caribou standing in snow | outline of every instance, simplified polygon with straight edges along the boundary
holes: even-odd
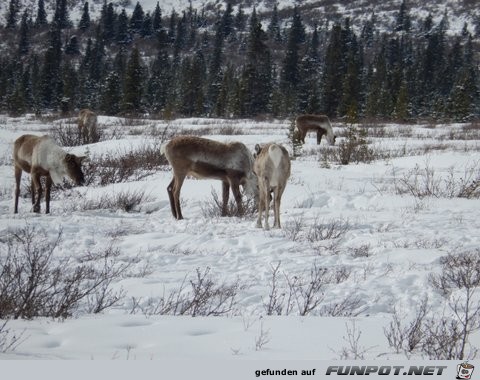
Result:
[[[83,109],[79,111],[78,122],[78,130],[80,143],[81,142],[85,144],[94,142],[98,141],[97,120],[97,115],[92,111],[88,109]]]
[[[257,179],[253,171],[253,156],[246,146],[239,142],[223,143],[208,139],[192,136],[177,136],[161,146],[161,153],[164,154],[172,167],[174,176],[167,188],[173,217],[178,220],[183,219],[180,204],[180,191],[187,174],[199,179],[206,178],[222,180],[222,216],[226,216],[229,196],[229,191],[231,187],[237,206],[237,211],[239,215],[243,214],[243,209],[241,195],[239,188],[240,184],[248,197],[255,198],[258,193]]]
[[[15,192],[15,196],[14,213],[18,213],[18,204],[22,171],[30,173],[31,177],[31,192],[33,208],[34,212],[39,213],[42,193],[41,176],[46,177],[46,190],[45,194],[46,210],[47,215],[50,211],[50,195],[52,183],[59,184],[63,181],[63,178],[68,177],[75,182],[75,184],[80,185],[84,183],[84,176],[81,167],[82,160],[86,157],[81,157],[67,153],[61,148],[48,136],[36,136],[27,134],[20,137],[14,142],[13,154],[15,178],[16,183]]]
[[[268,222],[270,203],[272,199],[271,195],[273,191],[274,209],[274,228],[281,228],[280,217],[280,208],[281,198],[291,171],[291,164],[289,155],[286,149],[280,145],[272,143],[261,146],[257,144],[255,148],[256,156],[254,166],[254,171],[257,175],[259,187],[259,209],[257,223],[257,228],[262,228],[262,211],[265,211],[265,229],[269,230],[269,222]]]
[[[307,114],[298,116],[295,121],[295,130],[298,135],[301,142],[305,145],[305,137],[309,131],[317,131],[317,145],[319,145],[321,141],[323,135],[326,134],[328,143],[334,146],[336,137],[333,132],[333,130],[328,116],[324,115],[311,115]]]

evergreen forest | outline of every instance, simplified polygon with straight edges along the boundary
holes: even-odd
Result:
[[[437,23],[430,14],[424,19],[414,19],[404,1],[389,28],[380,28],[373,12],[360,27],[352,27],[352,20],[312,20],[302,14],[302,8],[297,5],[287,11],[276,9],[263,14],[254,10],[246,15],[241,5],[226,2],[222,9],[214,13],[192,8],[165,14],[158,3],[154,10],[146,12],[138,2],[131,14],[105,1],[100,15],[96,20],[90,16],[89,3],[85,1],[80,21],[72,22],[66,0],[56,0],[55,14],[47,14],[43,0],[38,0],[36,9],[21,9],[18,0],[10,0],[4,23],[0,28],[3,42],[0,46],[0,112],[12,115],[54,112],[70,115],[85,107],[106,115],[147,115],[162,117],[286,117],[301,113],[324,113],[334,119],[357,120],[394,120],[399,122],[420,119],[444,121],[468,121],[477,118],[480,110],[479,38],[480,25],[465,25],[461,33],[453,36],[447,32],[449,27],[448,13]]]

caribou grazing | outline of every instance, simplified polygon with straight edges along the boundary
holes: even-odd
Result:
[[[97,115],[92,111],[88,109],[83,109],[79,111],[78,122],[78,130],[80,143],[81,142],[85,144],[99,141],[98,140],[97,121]]]
[[[42,194],[41,176],[46,177],[46,190],[45,194],[46,210],[47,215],[50,211],[50,195],[52,183],[59,184],[62,182],[64,177],[68,177],[78,185],[84,184],[84,176],[81,167],[82,160],[86,157],[80,157],[67,153],[62,149],[48,136],[36,136],[27,134],[20,137],[14,142],[13,154],[15,178],[16,183],[15,192],[15,196],[14,213],[18,213],[18,204],[22,171],[30,173],[31,177],[31,190],[33,209],[36,213],[40,213],[40,202]]]
[[[317,145],[319,145],[321,141],[323,135],[326,134],[328,143],[334,146],[336,137],[333,132],[333,130],[328,116],[324,115],[301,115],[296,118],[295,123],[295,129],[298,134],[300,140],[304,145],[306,136],[309,131],[317,131]]]
[[[257,175],[259,187],[259,210],[257,224],[257,228],[262,228],[262,211],[265,211],[265,229],[268,230],[269,226],[268,220],[270,203],[272,198],[271,194],[273,191],[274,209],[274,228],[280,228],[280,208],[281,198],[286,186],[287,181],[290,175],[291,167],[290,157],[286,149],[280,145],[272,143],[262,147],[257,144],[255,148],[256,156],[254,166],[254,171]]]
[[[194,136],[177,136],[161,146],[161,153],[164,154],[172,167],[174,176],[167,188],[173,216],[178,220],[183,219],[180,204],[180,191],[186,176],[190,175],[196,178],[207,178],[221,180],[223,184],[222,191],[222,216],[226,216],[230,186],[237,205],[237,211],[239,215],[243,214],[241,195],[239,188],[241,184],[248,197],[255,198],[258,193],[258,187],[256,177],[253,171],[253,156],[246,146],[240,142],[224,143]]]

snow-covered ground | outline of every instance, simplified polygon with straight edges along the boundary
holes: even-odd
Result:
[[[113,245],[118,251],[118,260],[129,265],[129,270],[113,282],[114,289],[123,289],[125,296],[119,303],[100,314],[87,314],[80,311],[67,320],[38,319],[9,321],[8,327],[12,332],[23,333],[21,342],[15,350],[0,355],[8,359],[153,359],[243,358],[248,359],[337,359],[354,356],[349,336],[358,336],[358,350],[364,358],[406,359],[388,345],[383,329],[391,322],[394,307],[405,321],[412,319],[422,300],[428,297],[431,316],[449,312],[445,300],[428,281],[429,273],[440,271],[440,257],[472,251],[480,247],[480,200],[441,196],[420,198],[409,194],[397,194],[401,181],[413,180],[413,174],[428,169],[440,189],[470,175],[478,177],[480,165],[480,140],[462,138],[465,125],[387,125],[369,136],[370,147],[376,151],[393,152],[390,157],[369,163],[339,165],[319,155],[313,134],[309,135],[300,157],[292,162],[292,174],[284,194],[281,210],[283,229],[266,231],[257,228],[255,215],[242,218],[209,216],[213,189],[220,195],[221,185],[219,181],[186,179],[182,191],[182,209],[185,219],[177,222],[171,214],[166,188],[172,176],[168,168],[130,182],[57,191],[53,197],[50,215],[32,213],[30,199],[23,194],[17,215],[13,214],[13,171],[11,159],[13,141],[23,133],[45,134],[53,124],[33,117],[13,118],[2,116],[0,120],[0,241],[4,242],[10,232],[29,225],[53,239],[62,230],[62,238],[54,254],[58,257],[80,258],[89,252],[100,252]],[[282,143],[291,151],[288,136],[289,120],[261,121],[244,120],[184,119],[168,123],[168,131],[199,130],[207,137],[222,141],[243,141],[252,151],[256,143],[274,141]],[[235,297],[230,311],[221,316],[186,316],[156,315],[153,310],[160,300],[180,289],[187,293],[200,274],[214,282],[234,289]],[[167,122],[155,120],[137,121],[100,117],[98,122],[103,128],[123,130],[120,138],[65,150],[78,154],[116,154],[150,143],[152,127],[162,131]],[[289,292],[297,281],[307,286],[313,272],[324,268],[330,276],[315,296],[319,303],[305,316],[298,315],[302,297],[288,303]],[[144,193],[146,199],[132,212],[109,209],[84,210],[81,206],[87,201],[135,191]],[[267,308],[275,271],[277,305],[281,315],[267,316]],[[480,348],[480,335],[472,335],[471,344]],[[24,194],[30,179],[25,174],[22,180]],[[66,125],[73,120],[54,120],[55,124]],[[330,227],[338,236],[324,236]],[[337,132],[341,132],[341,125],[334,125]],[[423,178],[419,173],[419,188]]]

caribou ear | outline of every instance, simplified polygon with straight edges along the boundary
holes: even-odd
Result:
[[[255,147],[255,152],[257,156],[260,152],[262,148],[259,144],[256,144]]]
[[[65,161],[67,162],[71,162],[74,158],[75,157],[71,154],[69,154],[67,153],[65,157]]]

